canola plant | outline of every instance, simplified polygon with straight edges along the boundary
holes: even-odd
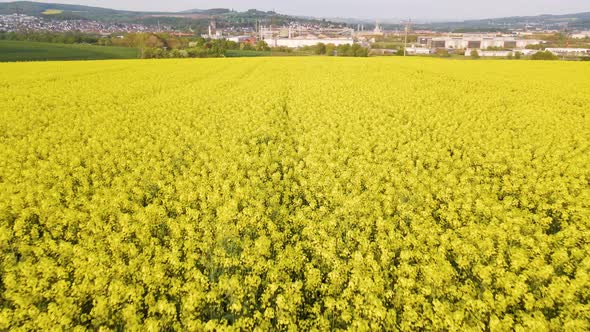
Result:
[[[310,57],[231,59],[26,63],[0,64],[0,323],[0,330],[198,331],[203,330],[312,330],[581,331],[590,329],[590,63],[514,61],[460,61],[418,58],[374,58],[362,59]]]

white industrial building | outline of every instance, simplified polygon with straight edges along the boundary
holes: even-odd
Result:
[[[476,51],[477,51],[479,56],[484,57],[507,57],[511,55],[515,55],[513,51],[498,50],[488,50],[470,49],[466,49],[465,54],[467,57],[471,56],[471,52],[475,50]]]
[[[539,52],[539,50],[529,49],[521,49],[523,50],[518,50],[518,52],[525,56],[529,56],[534,54],[538,52]]]
[[[328,44],[332,44],[336,46],[349,44],[350,45],[354,44],[354,40],[350,38],[272,38],[270,39],[265,39],[265,42],[271,47],[283,47],[296,48],[308,46],[313,46],[319,43]]]
[[[546,51],[548,51],[556,55],[561,56],[590,56],[590,49],[578,48],[546,48]]]
[[[407,54],[412,55],[427,55],[431,54],[431,50],[429,48],[421,47],[417,47],[414,45],[411,46],[413,47],[406,48],[406,50]]]
[[[353,35],[355,30],[348,28],[320,28],[312,26],[296,25],[289,25],[291,26],[278,28],[274,27],[260,27],[258,34],[260,40],[264,40],[270,47],[280,47],[297,48],[317,45],[318,43],[331,44],[338,46],[343,45],[354,45]]]
[[[517,39],[511,36],[476,35],[466,35],[462,36],[428,37],[419,37],[418,39],[419,43],[428,47],[429,48],[464,49],[480,49],[495,48],[518,49],[523,49],[530,45],[537,45],[543,42],[542,41],[533,39]]]

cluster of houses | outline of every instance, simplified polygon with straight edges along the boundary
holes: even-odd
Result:
[[[115,33],[146,32],[152,32],[164,30],[165,31],[171,31],[171,27],[158,27],[132,23],[100,22],[92,20],[53,20],[21,14],[11,14],[7,15],[0,15],[0,32],[35,31],[58,32],[58,33],[69,32],[96,33],[104,35]]]

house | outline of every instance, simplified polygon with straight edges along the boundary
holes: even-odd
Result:
[[[256,45],[257,41],[258,41],[256,37],[250,36],[234,36],[236,37],[231,37],[227,38],[228,41],[232,41],[238,43],[243,43],[252,45]]]

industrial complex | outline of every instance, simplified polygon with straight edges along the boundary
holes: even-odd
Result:
[[[213,21],[209,28],[208,34],[203,35],[204,38],[215,39],[225,39],[239,43],[255,44],[260,41],[264,41],[270,47],[298,48],[313,46],[319,44],[348,45],[357,44],[370,49],[373,55],[382,55],[395,54],[396,50],[373,47],[378,40],[386,40],[393,37],[402,41],[398,50],[402,50],[405,55],[428,55],[438,53],[441,49],[451,53],[470,55],[472,51],[476,51],[480,56],[489,57],[509,57],[517,52],[523,55],[531,55],[542,49],[545,42],[541,38],[535,37],[542,34],[529,33],[525,31],[515,31],[511,33],[442,33],[434,31],[411,31],[411,24],[406,25],[405,30],[386,30],[377,22],[372,29],[365,29],[365,24],[359,24],[355,27],[328,27],[316,25],[306,25],[295,22],[285,26],[257,26],[255,30],[240,35],[230,32],[216,29]],[[584,56],[589,55],[586,49],[572,48],[547,48],[548,51],[561,56]],[[570,36],[570,38],[590,38],[590,32],[581,31]],[[408,33],[414,37],[411,43],[407,41]]]

